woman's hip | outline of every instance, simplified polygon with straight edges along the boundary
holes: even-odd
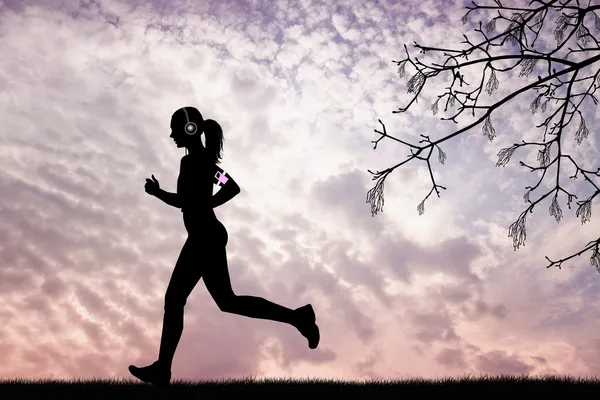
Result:
[[[228,241],[228,233],[224,225],[220,221],[215,218],[203,218],[184,214],[184,224],[189,236],[195,238],[202,240],[205,243],[209,243],[213,245],[220,245],[225,246]]]

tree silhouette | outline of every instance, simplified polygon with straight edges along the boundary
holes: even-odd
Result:
[[[534,167],[520,161],[520,165],[542,174],[535,186],[526,186],[524,201],[529,204],[509,228],[508,236],[512,237],[514,250],[525,244],[526,234],[525,224],[527,212],[533,213],[534,206],[553,194],[549,210],[558,223],[562,217],[562,211],[558,203],[558,194],[563,192],[570,210],[572,200],[578,197],[560,186],[561,164],[571,162],[577,170],[571,179],[577,179],[579,173],[596,191],[585,200],[577,201],[576,216],[581,218],[582,224],[590,220],[592,200],[600,193],[599,187],[591,178],[600,176],[600,167],[595,171],[583,169],[570,155],[565,153],[561,144],[568,134],[567,127],[575,117],[580,122],[573,136],[579,146],[588,136],[589,130],[580,107],[585,100],[598,104],[594,93],[600,86],[600,44],[586,25],[592,23],[595,31],[600,31],[600,5],[581,6],[582,1],[531,1],[528,7],[504,7],[499,0],[494,0],[496,5],[481,6],[474,3],[462,18],[462,24],[466,24],[470,13],[476,10],[496,11],[497,15],[487,22],[484,33],[481,20],[474,30],[483,36],[483,40],[475,45],[463,33],[468,49],[461,50],[427,47],[414,43],[421,53],[443,54],[444,64],[432,63],[428,65],[410,56],[405,44],[406,59],[391,61],[398,66],[399,77],[404,77],[408,64],[417,71],[408,81],[408,93],[415,94],[408,105],[392,113],[403,113],[416,101],[427,81],[443,73],[452,73],[452,82],[445,92],[439,95],[431,107],[433,115],[437,114],[440,101],[446,100],[444,111],[456,107],[456,114],[448,118],[440,118],[457,123],[456,118],[466,110],[470,110],[476,121],[442,138],[432,141],[428,135],[420,135],[419,145],[412,144],[389,135],[383,122],[379,119],[383,131],[373,130],[382,136],[375,141],[375,150],[380,140],[387,137],[409,147],[411,154],[408,159],[382,171],[370,172],[377,183],[367,194],[373,217],[384,205],[383,192],[385,179],[392,171],[413,159],[426,161],[433,187],[417,207],[420,216],[424,214],[424,202],[435,191],[440,198],[440,190],[447,188],[436,183],[432,172],[430,159],[435,147],[438,151],[438,160],[442,165],[447,157],[440,147],[441,143],[468,131],[482,123],[482,133],[492,142],[496,134],[492,121],[492,113],[514,98],[530,90],[535,90],[538,94],[529,106],[532,113],[550,114],[537,128],[544,127],[543,142],[527,142],[523,140],[499,151],[496,167],[506,165],[518,148],[537,145],[539,166]],[[499,86],[498,74],[520,67],[519,78],[527,78],[537,65],[541,65],[541,75],[491,105],[478,104],[484,87],[489,97]],[[539,52],[534,46],[550,14],[558,15],[554,22],[553,32],[556,45],[550,52]],[[587,243],[581,251],[558,261],[546,260],[560,269],[561,263],[592,249],[591,263],[600,273],[600,237]],[[556,164],[555,186],[532,203],[529,196],[538,188],[552,164]],[[462,87],[470,86],[459,69],[470,66],[484,66],[479,85],[470,91]],[[556,55],[570,42],[576,44],[577,50],[567,46],[569,51],[561,58]],[[509,25],[500,33],[496,33],[497,22]],[[502,54],[491,54],[491,50],[504,50]],[[583,78],[585,67],[592,72]],[[504,69],[498,65],[507,63],[512,65]],[[551,159],[551,151],[555,149],[555,157]],[[481,58],[472,58],[476,53]],[[569,60],[570,56],[578,60]]]

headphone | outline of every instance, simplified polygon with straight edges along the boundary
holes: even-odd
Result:
[[[185,114],[186,120],[187,122],[184,129],[188,135],[194,135],[197,131],[197,126],[194,122],[190,122],[189,117],[187,111],[185,107],[182,108]]]
[[[184,129],[187,134],[191,136],[195,135],[198,130],[197,127],[196,123],[190,121],[189,118],[186,108],[186,107],[181,108],[184,112],[187,121],[185,126]],[[186,156],[187,154],[187,147],[186,149]]]

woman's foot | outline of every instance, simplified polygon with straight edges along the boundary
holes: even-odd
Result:
[[[165,386],[170,385],[171,373],[170,369],[167,369],[161,366],[158,361],[157,361],[152,364],[148,366],[139,368],[133,365],[129,365],[129,370],[132,375],[144,382],[149,383],[156,386]]]
[[[295,325],[302,335],[307,338],[309,347],[311,349],[315,349],[318,345],[320,339],[320,335],[318,327],[315,322],[316,318],[312,305],[308,304],[304,306],[293,310],[296,315],[296,323]]]

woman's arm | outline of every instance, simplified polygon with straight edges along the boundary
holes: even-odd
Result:
[[[214,170],[213,183],[219,186],[220,190],[212,197],[212,208],[215,208],[225,203],[230,200],[242,191],[239,186],[231,176],[221,168],[218,165],[214,164]]]
[[[231,176],[216,164],[214,166],[214,172],[213,183],[218,186],[223,187],[232,187],[235,189],[240,190],[239,186]]]
[[[235,186],[230,186],[224,185],[211,199],[213,209],[227,202],[237,195],[241,192],[240,188]]]
[[[177,193],[173,193],[164,191],[164,190],[159,188],[157,194],[156,192],[155,196],[160,199],[167,204],[174,207],[178,208],[182,208],[180,198]]]

